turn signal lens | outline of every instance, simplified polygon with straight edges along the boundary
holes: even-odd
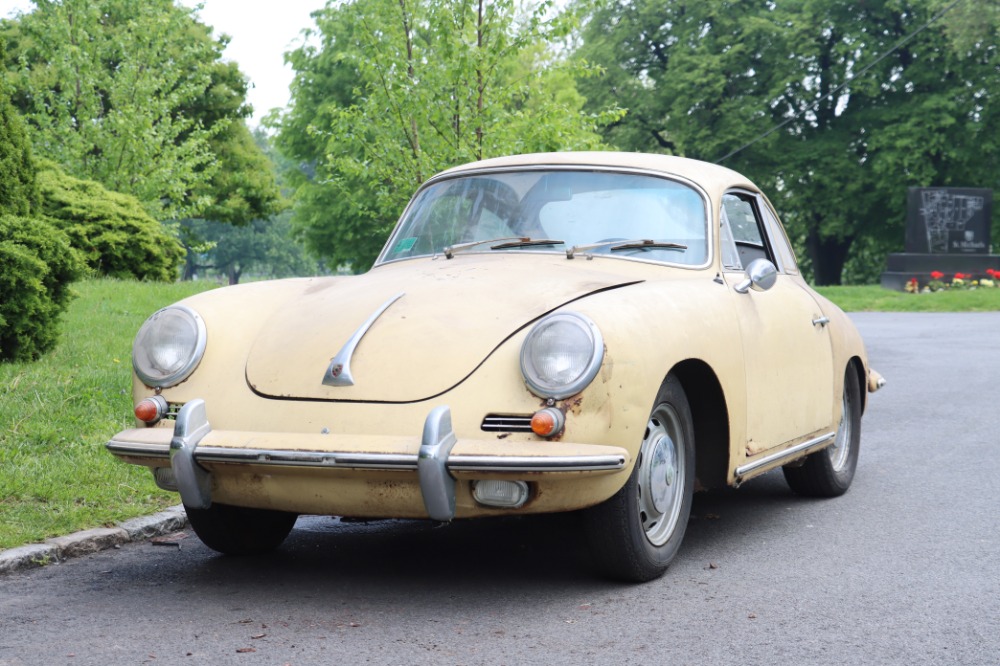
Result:
[[[562,431],[566,419],[560,410],[553,408],[545,408],[535,413],[531,419],[531,427],[533,432],[537,435],[543,437],[549,437],[557,434]]]
[[[161,396],[154,396],[142,400],[135,406],[134,413],[137,419],[148,424],[154,424],[161,420],[166,413],[168,406],[166,400]]]

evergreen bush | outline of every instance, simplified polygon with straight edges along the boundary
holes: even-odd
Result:
[[[185,253],[180,241],[146,212],[138,199],[130,195],[110,191],[97,182],[81,180],[66,174],[53,164],[43,163],[38,174],[38,182],[42,197],[41,211],[67,234],[73,246],[82,252],[87,265],[98,274],[121,279],[172,281],[176,279]]]
[[[26,361],[36,359],[55,345],[59,335],[58,320],[71,298],[70,284],[81,276],[83,266],[77,252],[71,247],[65,234],[44,220],[10,215],[0,216],[0,340],[0,361]]]

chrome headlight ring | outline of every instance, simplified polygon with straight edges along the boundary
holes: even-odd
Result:
[[[562,399],[579,393],[589,385],[598,373],[604,357],[604,342],[597,325],[587,317],[579,313],[566,311],[555,313],[542,318],[532,329],[522,344],[520,360],[522,374],[530,391],[543,398]]]
[[[147,386],[161,388],[173,386],[188,378],[202,360],[207,344],[207,328],[202,318],[191,308],[180,305],[173,305],[162,309],[150,316],[138,331],[133,346],[132,357],[133,369],[140,380]]]

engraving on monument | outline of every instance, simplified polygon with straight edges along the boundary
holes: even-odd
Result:
[[[907,252],[938,254],[987,254],[990,250],[990,232],[992,191],[987,189],[955,188],[910,188],[908,192],[908,205],[906,243]]]

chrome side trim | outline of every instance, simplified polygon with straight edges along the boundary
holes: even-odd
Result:
[[[455,494],[455,479],[446,471],[449,455],[457,440],[452,428],[450,408],[446,406],[440,406],[433,409],[426,419],[417,463],[419,480],[424,503],[430,518],[444,522],[449,522],[454,518],[456,501]]]
[[[323,377],[322,384],[329,386],[351,386],[355,384],[350,368],[350,362],[354,352],[363,337],[375,322],[391,305],[404,296],[406,292],[402,292],[392,297],[376,310],[354,333],[343,347],[332,360]]]
[[[837,432],[830,432],[794,446],[790,448],[771,454],[760,459],[746,464],[737,468],[734,473],[737,478],[742,477],[749,473],[783,459],[796,457],[803,452],[811,448],[816,447],[834,440]]]
[[[185,404],[178,415],[169,452],[171,465],[184,506],[199,509],[208,509],[211,505],[211,475],[195,461],[195,449],[203,437],[212,430],[208,422],[204,400],[196,399]]]

